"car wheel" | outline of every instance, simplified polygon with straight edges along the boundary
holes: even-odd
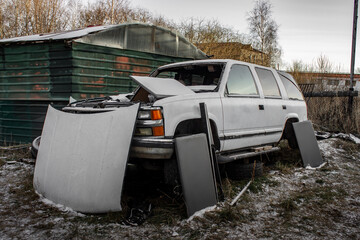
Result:
[[[292,136],[287,138],[288,144],[291,149],[298,149],[298,144],[295,136]]]
[[[165,184],[171,186],[175,186],[179,184],[180,182],[180,177],[179,175],[177,161],[174,157],[170,159],[165,161],[164,164],[164,178]]]

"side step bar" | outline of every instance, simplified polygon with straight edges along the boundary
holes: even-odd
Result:
[[[280,147],[274,147],[270,148],[264,147],[263,148],[259,148],[253,149],[255,151],[247,151],[234,153],[226,155],[217,155],[217,159],[219,164],[223,164],[231,162],[236,160],[241,159],[257,156],[268,153],[278,151],[280,150]]]

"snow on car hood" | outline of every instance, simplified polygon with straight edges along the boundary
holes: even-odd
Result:
[[[156,78],[152,77],[136,76],[130,76],[132,80],[133,80],[147,91],[153,95],[158,99],[173,96],[189,94],[195,94],[195,92],[178,81],[174,79],[166,78]]]

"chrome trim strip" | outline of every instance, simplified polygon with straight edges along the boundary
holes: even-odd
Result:
[[[174,139],[155,138],[145,138],[137,137],[133,137],[133,141],[140,143],[144,143],[161,144],[169,144],[173,145],[174,143]]]
[[[163,120],[161,119],[159,120],[137,120],[137,127],[142,127],[146,126],[144,127],[155,126],[162,126],[163,124]]]
[[[283,129],[281,128],[273,128],[269,129],[265,129],[265,133],[267,134],[271,134],[282,133]]]
[[[240,134],[226,135],[228,136],[219,137],[220,140],[229,140],[241,138],[254,136],[265,135],[273,134],[282,133],[282,129],[269,129],[267,130],[255,132],[256,131],[252,132]]]
[[[247,95],[243,94],[245,95],[239,94],[228,94],[225,96],[229,97],[240,98],[260,98],[260,95],[256,94],[258,95]]]

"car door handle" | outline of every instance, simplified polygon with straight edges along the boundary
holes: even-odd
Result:
[[[282,109],[286,110],[287,109],[286,105],[282,105]]]
[[[259,105],[259,110],[264,110],[264,105]]]

